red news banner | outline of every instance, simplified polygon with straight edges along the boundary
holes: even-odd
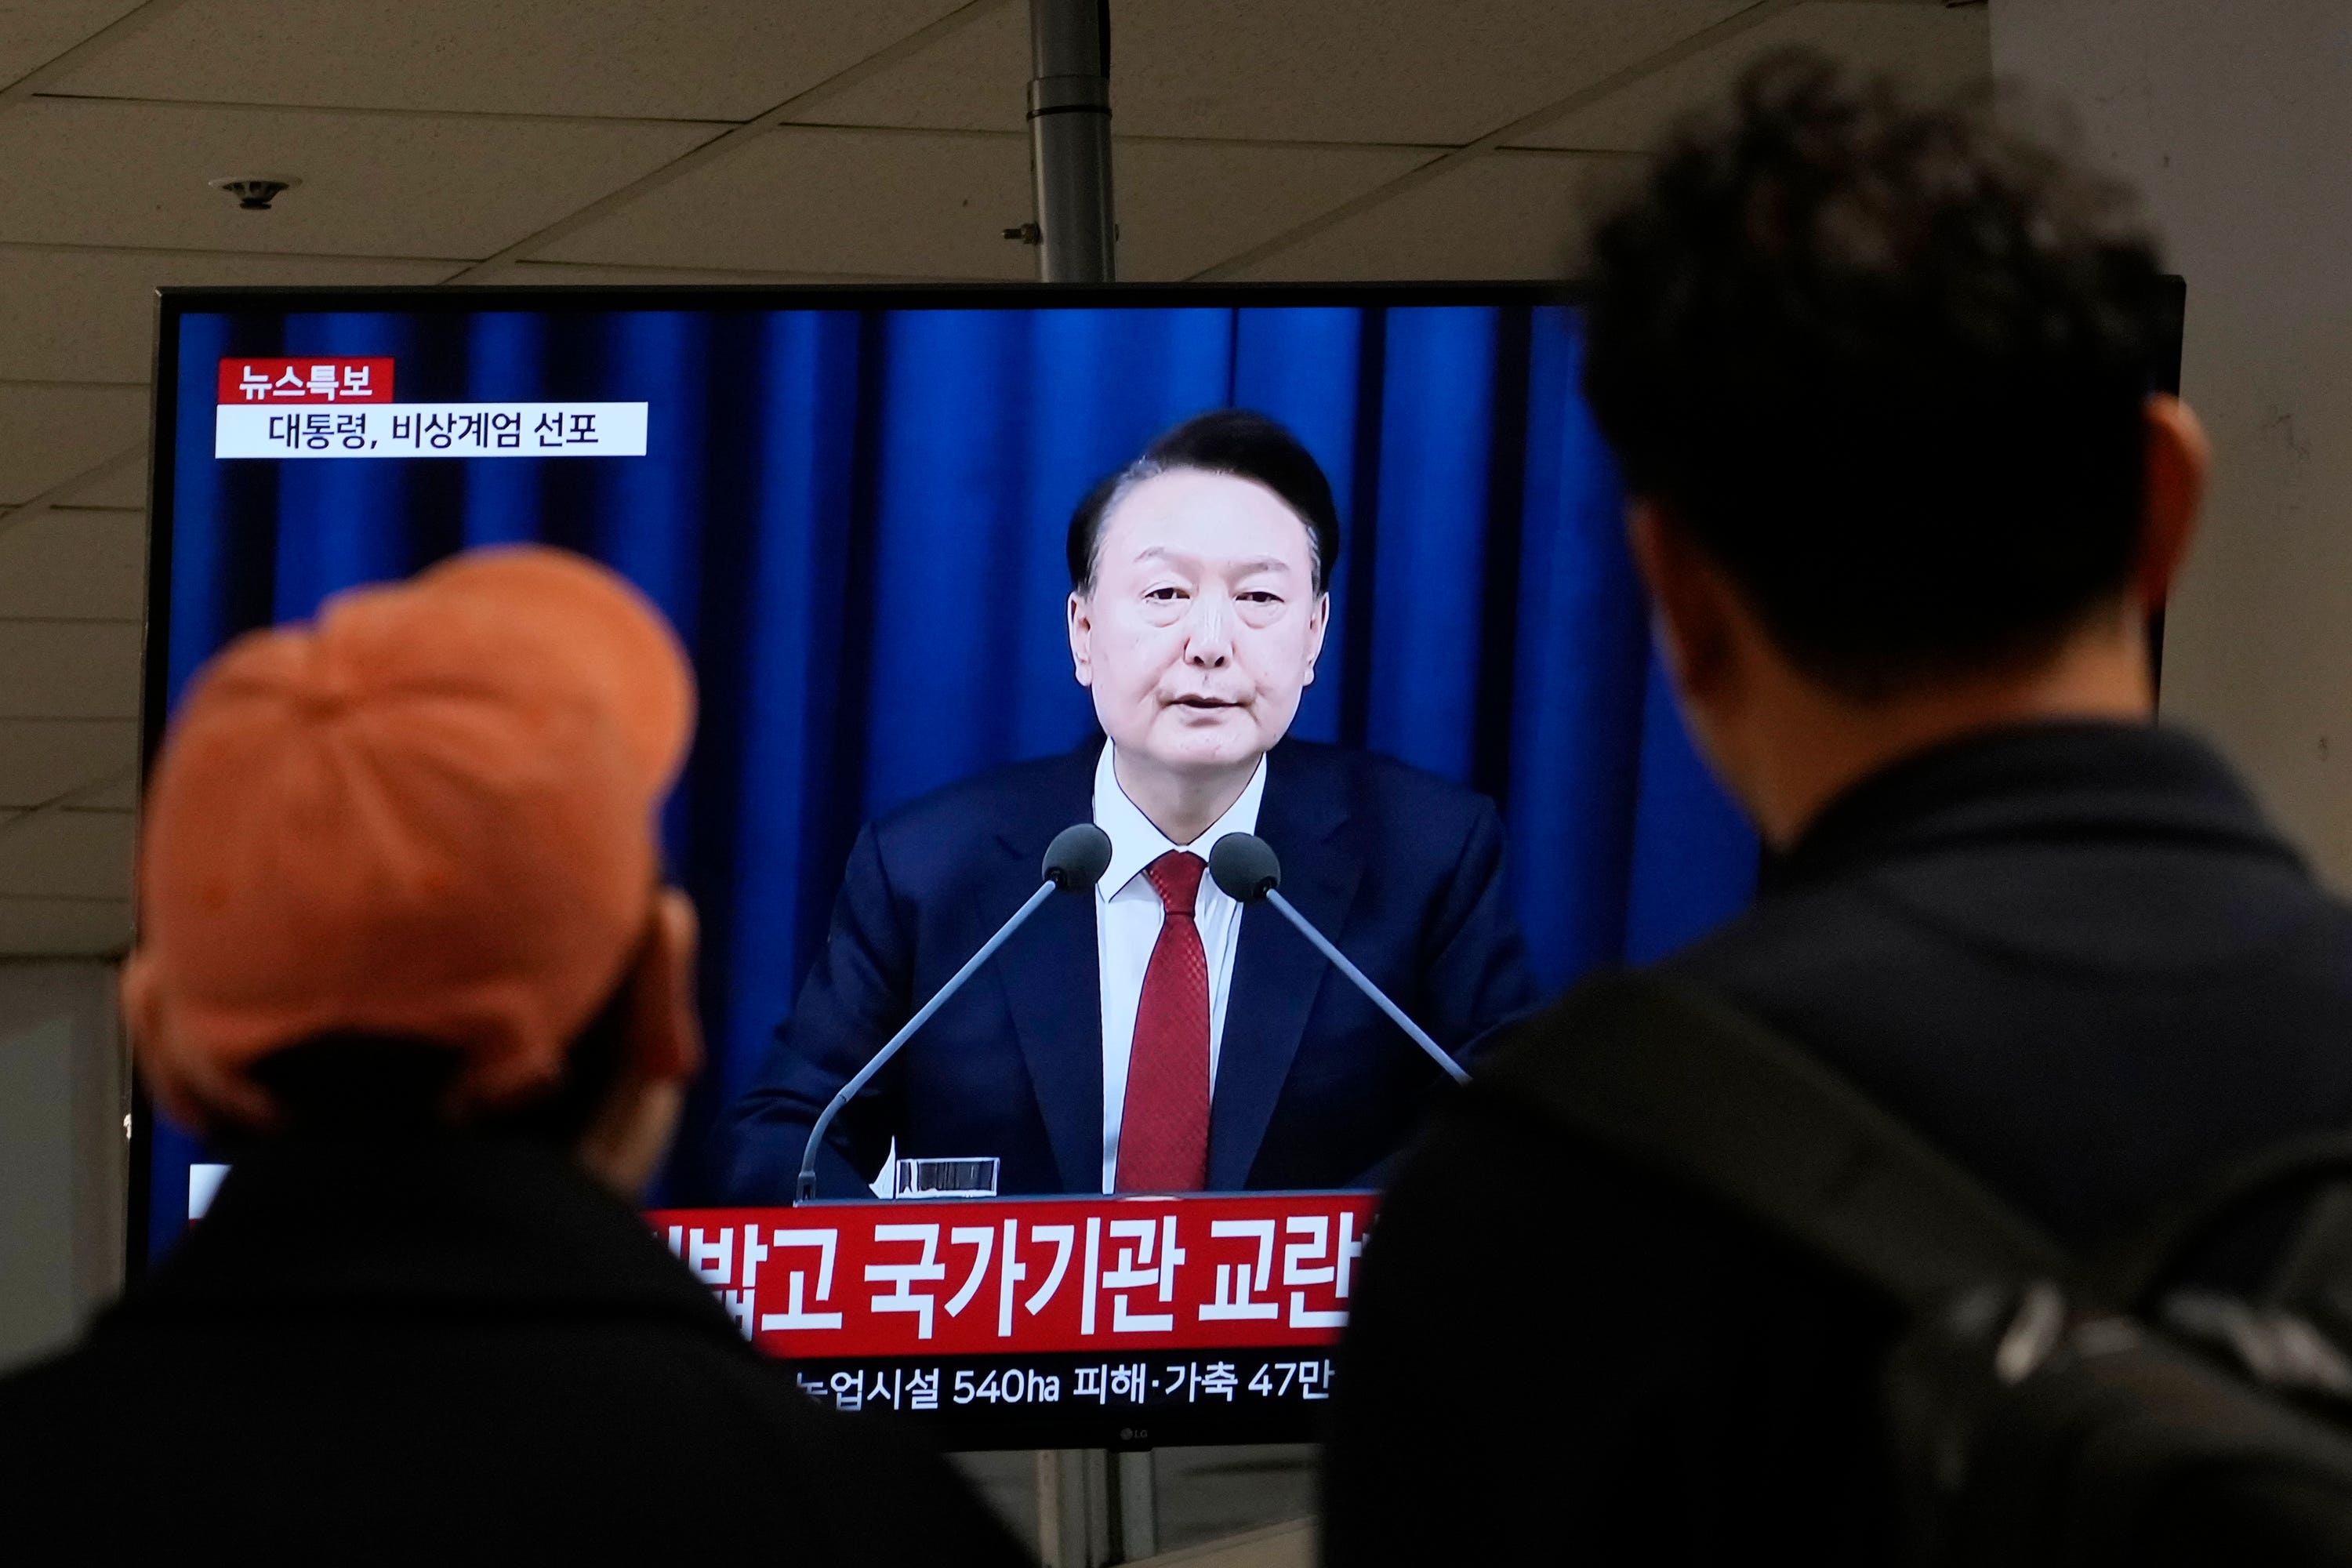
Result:
[[[748,1338],[768,1353],[802,1360],[1327,1347],[1339,1339],[1376,1198],[1370,1192],[1261,1195],[845,1203],[793,1208],[653,1211],[648,1222],[713,1290]]]
[[[218,362],[217,398],[220,405],[389,403],[393,401],[394,360],[390,357],[226,358]]]

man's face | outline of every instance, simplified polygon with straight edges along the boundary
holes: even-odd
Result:
[[[1115,504],[1102,524],[1093,590],[1070,596],[1067,617],[1076,679],[1090,689],[1098,721],[1123,754],[1180,772],[1213,772],[1254,762],[1283,737],[1312,678],[1326,627],[1328,596],[1315,590],[1307,526],[1279,498],[1255,482],[1223,474],[1179,469],[1140,482]]]

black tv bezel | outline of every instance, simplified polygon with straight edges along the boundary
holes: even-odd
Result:
[[[1053,285],[1029,282],[953,284],[520,286],[224,287],[158,289],[150,453],[149,531],[140,726],[140,779],[142,791],[168,719],[171,576],[182,319],[186,315],[242,309],[288,312],[365,312],[452,315],[506,310],[587,315],[648,310],[711,311],[1140,309],[1344,308],[1483,305],[1522,308],[1577,305],[1584,292],[1574,283],[1499,280],[1393,283],[1267,283]],[[153,1110],[133,1067],[125,1281],[137,1281],[148,1269],[153,1204]],[[1008,1419],[989,1447],[1024,1447],[1083,1441],[1097,1447],[1135,1446],[1115,1415],[1043,1422],[1031,1418]],[[1313,1436],[1291,1422],[1209,1435],[1189,1429],[1175,1441],[1285,1441]]]
[[[945,284],[551,285],[159,288],[151,431],[145,638],[142,652],[139,775],[142,791],[167,720],[170,579],[181,318],[190,313],[243,307],[288,311],[373,311],[415,314],[466,314],[499,310],[588,314],[649,309],[708,311],[1165,308],[1496,306],[1528,308],[1579,305],[1587,292],[1575,281],[1478,281],[1064,285],[1024,282]],[[152,1109],[133,1066],[125,1280],[133,1283],[147,1272],[152,1204]],[[2173,275],[2163,279],[2173,332],[2151,375],[2157,391],[2179,394],[2185,331],[2186,280]],[[1074,1420],[1066,1429],[1024,1423],[995,1447],[1032,1447],[1117,1424]],[[2159,607],[2150,626],[2150,667],[2160,679],[2164,616]],[[1223,1441],[1277,1440],[1307,1434],[1243,1432]]]

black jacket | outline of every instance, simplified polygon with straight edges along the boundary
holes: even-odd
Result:
[[[950,785],[869,826],[851,851],[829,938],[757,1082],[735,1107],[723,1156],[728,1202],[789,1202],[811,1125],[835,1094],[1036,888],[1045,847],[1070,822],[1089,820],[1100,741],[1059,756],[1011,764]],[[1486,1032],[1528,1012],[1538,1001],[1504,887],[1502,829],[1493,804],[1472,791],[1374,753],[1288,739],[1270,752],[1257,831],[1282,858],[1284,893],[1444,1047],[1466,1051]],[[1091,897],[1050,900],[835,1121],[818,1169],[827,1195],[861,1196],[894,1138],[900,1157],[997,1157],[1001,1194],[1098,1193],[1103,1156],[1103,1059],[1096,906]],[[1444,1079],[1426,1058],[1269,905],[1244,910],[1212,1107],[1208,1188],[1290,1190],[1356,1185],[1403,1147]]]
[[[1024,1554],[941,1461],[880,1426],[821,1411],[743,1342],[712,1297],[633,1214],[552,1150],[512,1141],[439,1136],[278,1148],[240,1162],[182,1247],[69,1352],[0,1382],[0,1502],[14,1561],[769,1562],[814,1564],[1019,1563]]]
[[[2195,741],[2149,727],[2065,724],[2006,731],[1902,763],[1835,803],[1779,866],[1751,912],[1664,967],[1773,1023],[1917,1128],[2063,1241],[2095,1243],[2225,1159],[2296,1132],[2352,1126],[2352,912],[2320,889],[2215,755]],[[1339,1381],[1326,1486],[1329,1562],[1745,1561],[1791,1549],[1811,1563],[1885,1561],[1893,1521],[1875,1421],[1874,1366],[1894,1326],[1888,1308],[1710,1204],[1567,1142],[1475,1089],[1455,1100],[1394,1188],[1376,1226]]]

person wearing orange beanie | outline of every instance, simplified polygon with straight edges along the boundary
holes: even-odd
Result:
[[[156,1104],[230,1155],[233,1170],[191,1236],[66,1354],[0,1383],[0,1459],[20,1544],[46,1537],[101,1559],[138,1551],[400,1561],[758,1552],[810,1563],[1013,1563],[1019,1549],[937,1458],[806,1401],[628,1206],[659,1163],[702,1051],[694,1000],[696,921],[690,901],[661,882],[656,820],[693,734],[694,688],[685,652],[655,608],[610,571],[554,549],[513,546],[458,556],[403,584],[357,589],[330,599],[314,623],[249,633],[192,682],[150,778],[138,871],[142,937],[121,976],[125,1026]]]

